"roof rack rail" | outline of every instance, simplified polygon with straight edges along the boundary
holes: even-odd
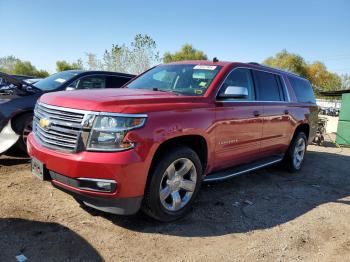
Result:
[[[262,64],[260,64],[256,62],[251,62],[247,63],[250,64],[263,67],[268,68],[279,71],[288,73],[292,75],[294,75],[298,77],[302,77],[300,75],[296,74],[296,73],[281,69],[269,66]]]

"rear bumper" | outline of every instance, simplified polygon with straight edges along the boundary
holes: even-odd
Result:
[[[37,142],[32,133],[28,138],[28,152],[30,156],[35,158],[44,164],[45,169],[47,172],[47,176],[55,186],[68,193],[87,205],[100,210],[112,213],[125,215],[136,213],[140,207],[142,200],[148,172],[148,164],[139,155],[136,150],[131,150],[114,153],[92,152],[68,153],[58,152],[44,147]],[[80,178],[105,179],[116,181],[117,187],[115,192],[98,192],[80,188],[69,182]],[[54,173],[58,174],[60,179],[52,175]]]

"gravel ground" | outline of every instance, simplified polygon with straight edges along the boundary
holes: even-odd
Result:
[[[289,174],[277,166],[268,168],[224,182],[204,185],[191,213],[181,220],[174,223],[165,224],[154,221],[141,214],[129,217],[122,217],[82,208],[68,195],[52,187],[50,183],[42,183],[30,173],[28,159],[5,156],[0,156],[0,261],[16,261],[15,255],[23,254],[31,261],[189,261],[350,261],[350,148],[335,148],[329,142],[325,147],[309,146],[303,169],[299,174]]]

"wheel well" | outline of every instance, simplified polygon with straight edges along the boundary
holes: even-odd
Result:
[[[30,115],[31,113],[33,116],[33,111],[24,111],[26,112],[22,112],[17,114],[11,118],[12,122],[11,120],[12,129],[16,132],[20,131],[18,129],[18,125],[16,124],[17,120],[26,115]]]
[[[304,132],[308,140],[309,136],[310,129],[309,124],[303,123],[305,124],[301,124],[295,129],[294,136],[300,132]]]
[[[199,135],[187,135],[185,136],[175,137],[164,142],[159,146],[153,158],[150,170],[153,170],[154,164],[158,162],[162,156],[166,153],[166,151],[173,147],[178,146],[186,146],[190,148],[197,153],[198,156],[202,164],[203,170],[204,171],[206,167],[207,163],[207,158],[208,152],[206,140],[201,136]]]

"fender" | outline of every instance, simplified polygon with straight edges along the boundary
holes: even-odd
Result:
[[[4,153],[6,151],[10,148],[18,141],[19,137],[19,135],[15,133],[15,132],[12,128],[11,120],[10,120],[1,131],[0,134],[0,154]]]

